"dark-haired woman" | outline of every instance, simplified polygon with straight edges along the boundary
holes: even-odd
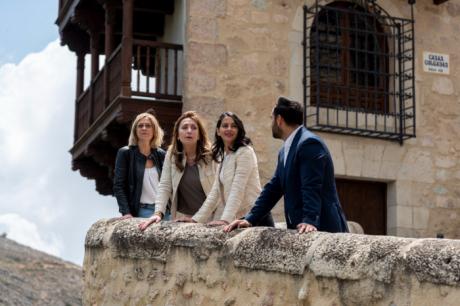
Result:
[[[167,152],[164,163],[163,172],[159,186],[159,190],[154,215],[146,221],[139,224],[139,229],[144,230],[152,223],[158,222],[164,218],[168,202],[171,201],[171,217],[175,219],[177,211],[186,217],[190,217],[196,213],[205,200],[212,187],[215,178],[216,166],[212,159],[212,155],[211,146],[205,129],[201,119],[195,111],[188,111],[179,117],[176,122],[173,130],[172,143]]]
[[[197,213],[190,219],[182,218],[182,221],[205,223],[214,212],[214,220],[207,224],[216,226],[228,224],[235,219],[244,216],[255,201],[261,191],[258,169],[257,160],[254,150],[251,146],[252,142],[246,135],[243,123],[237,115],[231,112],[224,112],[219,118],[217,123],[215,135],[215,141],[212,151],[214,160],[220,163],[212,189],[205,201]],[[259,225],[264,225],[273,226],[273,220],[271,215],[267,215]],[[221,199],[224,203],[223,211],[216,210]]]

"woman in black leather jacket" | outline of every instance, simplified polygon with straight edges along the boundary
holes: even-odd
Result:
[[[151,216],[155,210],[155,201],[158,191],[158,187],[165,155],[165,151],[159,147],[162,143],[164,134],[156,118],[151,113],[141,113],[134,120],[129,138],[129,145],[124,147],[120,148],[117,154],[115,165],[115,173],[113,190],[119,206],[119,210],[122,215],[122,219],[134,217],[142,217],[147,218]]]

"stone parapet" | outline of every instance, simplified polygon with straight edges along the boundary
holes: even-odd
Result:
[[[455,305],[460,299],[460,241],[447,239],[419,239],[349,234],[333,234],[321,232],[299,235],[295,231],[273,228],[254,228],[225,233],[220,228],[212,228],[199,224],[185,224],[166,222],[153,225],[142,233],[137,227],[142,219],[119,220],[102,220],[95,223],[87,233],[84,267],[84,305],[421,305]]]

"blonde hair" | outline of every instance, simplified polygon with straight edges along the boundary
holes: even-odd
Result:
[[[197,144],[196,153],[196,157],[195,162],[199,162],[202,159],[204,163],[208,163],[211,159],[212,155],[211,146],[206,130],[203,123],[201,119],[195,111],[187,111],[180,116],[176,121],[174,126],[171,144],[169,150],[170,148],[176,167],[181,171],[185,170],[182,162],[184,157],[183,146],[178,138],[179,128],[181,123],[184,119],[189,118],[193,120],[197,125],[199,134]]]
[[[136,131],[139,121],[145,118],[149,119],[150,123],[152,124],[153,132],[153,137],[150,143],[151,148],[156,148],[160,147],[163,141],[164,132],[160,126],[158,120],[152,114],[144,112],[138,115],[135,118],[132,125],[128,143],[130,145],[137,145],[139,140]]]

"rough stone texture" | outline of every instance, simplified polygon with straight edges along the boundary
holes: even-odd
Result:
[[[41,306],[56,305],[54,306],[82,305],[82,287],[83,287],[81,267],[45,253],[33,249],[17,243],[3,235],[0,238],[0,305],[28,306],[32,305]],[[93,241],[98,240],[94,236]],[[103,233],[106,231],[102,230],[99,232]]]
[[[445,239],[421,239],[343,234],[316,233],[300,235],[294,231],[269,228],[253,228],[225,234],[221,228],[211,228],[197,224],[184,224],[164,222],[151,226],[144,234],[136,228],[141,219],[131,219],[122,221],[104,220],[95,223],[87,234],[84,266],[85,276],[84,304],[89,305],[329,305],[454,305],[460,297],[460,241]]]
[[[331,152],[335,163],[336,175],[345,178],[388,182],[387,206],[403,206],[399,214],[388,215],[387,230],[398,235],[417,237],[435,237],[439,231],[449,238],[460,238],[460,218],[452,219],[445,223],[441,216],[456,212],[455,207],[460,209],[460,162],[460,108],[459,87],[460,81],[460,58],[457,54],[460,47],[460,40],[456,39],[460,30],[459,11],[460,4],[450,1],[438,6],[429,1],[422,1],[414,6],[416,60],[415,58],[417,138],[405,141],[403,146],[393,142],[359,137],[321,133]],[[281,142],[272,139],[269,118],[273,105],[280,94],[302,100],[303,54],[302,44],[303,32],[303,5],[312,6],[316,0],[189,0],[187,7],[187,34],[185,43],[184,110],[196,109],[207,119],[209,130],[212,136],[215,121],[221,111],[229,110],[238,113],[244,121],[248,134],[252,138],[259,163],[261,182],[266,183],[272,174]],[[450,54],[450,75],[429,74],[422,70],[422,51]],[[407,1],[390,0],[377,3],[393,17],[410,18],[410,6]],[[282,205],[277,206],[274,214],[277,221],[283,221]],[[441,182],[445,192],[441,196],[436,188]],[[411,220],[399,217],[404,210]],[[320,3],[324,5],[333,1],[325,0]],[[424,208],[422,212],[415,212],[419,208]]]

